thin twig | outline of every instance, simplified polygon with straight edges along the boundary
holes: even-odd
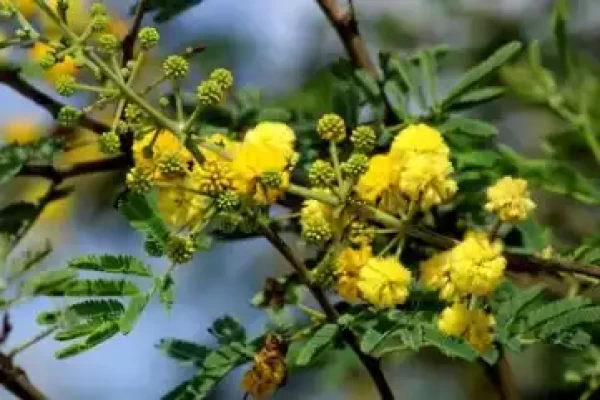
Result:
[[[484,363],[486,373],[497,390],[500,400],[519,400],[520,398],[519,393],[510,364],[503,350],[500,350],[500,355],[498,361],[493,365],[491,365]]]
[[[113,158],[94,160],[75,164],[65,169],[58,169],[53,166],[47,165],[28,165],[24,166],[17,176],[20,177],[43,177],[56,183],[60,183],[67,179],[82,175],[120,170],[124,169],[128,166],[126,157],[124,155]]]
[[[25,342],[17,346],[10,351],[7,355],[8,357],[13,358],[18,354],[23,351],[38,343],[49,336],[59,328],[56,326],[52,326],[41,332]]]
[[[124,39],[122,43],[122,66],[125,66],[128,62],[134,58],[134,52],[138,34],[141,28],[142,21],[146,11],[147,7],[147,0],[139,0],[134,14],[133,22],[130,29]]]

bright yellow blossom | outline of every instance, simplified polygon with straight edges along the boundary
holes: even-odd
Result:
[[[45,72],[45,76],[48,81],[53,83],[59,78],[64,75],[68,75],[75,76],[79,71],[79,67],[77,66],[72,56],[66,55],[63,61],[57,63],[46,71]],[[50,51],[52,50],[52,47],[45,43],[41,42],[36,42],[29,52],[32,61],[36,62],[40,62],[43,57]]]
[[[39,123],[28,118],[22,117],[18,117],[8,121],[0,127],[0,131],[2,135],[3,140],[8,143],[21,144],[25,144],[33,142],[40,138],[43,130]]]
[[[450,152],[449,148],[444,141],[441,133],[437,130],[425,124],[419,124],[415,125],[411,125],[403,129],[395,138],[392,144],[390,152],[394,157],[404,158],[407,156],[418,154],[437,155],[448,157]]]
[[[283,123],[269,122],[262,122],[253,129],[249,130],[245,135],[244,142],[266,148],[274,152],[281,153],[282,156],[288,160],[292,158],[294,151],[295,135],[292,129]]]
[[[357,194],[360,199],[375,205],[385,211],[396,214],[404,212],[406,210],[408,203],[400,194],[397,186],[399,167],[393,158],[388,155],[376,155],[370,159],[367,172],[361,176],[356,186],[356,190]]]
[[[491,294],[499,284],[503,277],[507,261],[502,255],[503,247],[500,241],[491,242],[486,233],[482,232],[468,232],[463,241],[456,246],[451,250],[450,269],[450,279],[455,284],[457,289],[463,294],[470,294],[480,296],[486,296]]]
[[[161,175],[157,168],[159,161],[164,154],[177,154],[182,163],[182,167],[189,171],[196,165],[192,155],[183,144],[181,140],[173,133],[167,130],[161,130],[155,140],[156,130],[147,134],[141,139],[135,141],[132,147],[135,165],[154,172],[156,178],[160,178]]]
[[[438,321],[438,329],[443,333],[450,336],[461,337],[467,330],[469,323],[470,314],[467,306],[463,303],[457,303],[446,307],[442,312]]]
[[[269,335],[266,340],[264,347],[254,356],[254,363],[251,369],[246,372],[242,381],[242,389],[254,399],[263,399],[271,395],[283,382],[287,374],[287,367],[285,361],[285,351],[280,339],[273,335]]]
[[[488,202],[484,205],[486,210],[497,214],[499,219],[504,222],[514,223],[527,219],[531,212],[535,208],[535,204],[532,200],[529,193],[527,181],[522,179],[505,176],[499,180],[492,186],[487,189],[487,198]]]
[[[437,254],[420,264],[421,273],[420,278],[425,287],[431,290],[439,290],[439,295],[442,300],[453,301],[460,299],[460,294],[449,276],[451,251],[445,251]]]
[[[172,187],[158,188],[158,208],[165,221],[175,227],[180,227],[197,223],[203,216],[205,211],[209,204],[209,200],[205,197],[187,190],[183,190],[176,186]],[[193,189],[194,181],[188,178],[183,180],[182,185]]]
[[[441,314],[438,323],[438,329],[447,335],[457,337],[462,337],[470,344],[482,353],[493,343],[495,320],[493,316],[479,309],[469,310],[464,303],[456,303],[451,306],[446,307]]]
[[[339,255],[335,264],[336,286],[338,294],[346,301],[355,302],[360,298],[360,292],[358,287],[359,273],[362,267],[368,262],[372,255],[371,246],[361,246],[358,250],[350,247],[344,249]]]
[[[380,308],[392,307],[405,302],[409,294],[409,287],[411,280],[411,272],[399,263],[397,259],[390,257],[383,258],[379,257],[372,257],[360,271],[358,286],[362,297],[368,302]]]

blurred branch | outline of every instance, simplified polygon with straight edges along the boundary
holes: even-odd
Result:
[[[497,389],[500,400],[519,400],[520,398],[519,393],[510,364],[503,349],[499,349],[500,353],[499,359],[494,365],[490,365],[484,362],[483,362],[486,373],[494,385]]]
[[[0,70],[0,82],[11,88],[23,96],[31,100],[51,113],[53,117],[56,117],[61,108],[65,105],[44,93],[25,80],[20,75],[21,69],[17,67],[8,67]],[[85,128],[98,133],[108,131],[110,128],[106,125],[84,114],[80,121],[80,125]]]
[[[61,184],[64,180],[81,175],[125,169],[128,165],[128,160],[125,154],[117,157],[106,159],[102,159],[78,163],[64,169],[58,169],[50,165],[43,165],[39,166],[33,165],[28,165],[24,166],[17,176],[20,177],[39,177],[48,179],[57,184]]]
[[[25,372],[20,368],[14,365],[12,358],[0,352],[0,383],[10,392],[18,398],[22,400],[47,400],[48,398],[35,387],[29,380]]]
[[[122,43],[122,52],[123,56],[122,61],[122,66],[126,65],[128,61],[132,60],[134,56],[134,52],[138,34],[141,28],[142,21],[146,11],[147,7],[147,0],[139,0],[136,7],[134,15],[134,19],[131,27],[124,39]]]
[[[373,77],[378,78],[378,71],[368,52],[366,45],[360,34],[352,0],[350,0],[350,9],[346,11],[340,7],[336,0],[316,0],[318,4],[338,34],[353,64],[358,67],[367,70]]]

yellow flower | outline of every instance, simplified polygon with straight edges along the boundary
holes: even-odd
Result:
[[[63,75],[69,75],[74,76],[79,72],[79,68],[76,64],[74,59],[70,56],[65,56],[64,60],[56,64],[45,72],[45,76],[48,81],[53,83]],[[30,58],[35,62],[40,62],[43,57],[53,48],[47,44],[40,42],[36,42],[32,48],[29,51]]]
[[[368,260],[366,265],[360,270],[358,286],[362,296],[366,301],[380,308],[392,307],[399,304],[403,304],[408,297],[411,278],[411,272],[403,266],[393,257],[382,258],[378,257],[373,257]]]
[[[490,242],[486,233],[480,232],[468,232],[464,240],[451,250],[450,271],[450,276],[451,280],[462,294],[470,294],[480,296],[486,296],[492,293],[499,284],[503,277],[506,264],[506,260],[502,254],[503,248],[500,241]]]
[[[242,389],[251,396],[256,399],[264,399],[273,393],[283,382],[287,374],[287,367],[285,361],[284,347],[280,340],[273,335],[269,335],[263,348],[255,355],[253,367],[245,373],[242,382]]]
[[[399,193],[397,184],[398,180],[398,166],[390,155],[376,155],[370,159],[367,172],[360,177],[355,189],[360,199],[375,205],[384,210],[396,214],[405,211],[407,206],[407,201]]]
[[[449,177],[453,170],[451,163],[447,157],[438,155],[415,155],[407,158],[402,167],[398,181],[398,186],[401,193],[412,202],[416,202],[421,210],[427,210],[432,207],[442,204],[446,202],[453,197],[457,190],[457,183]]]
[[[460,298],[460,294],[449,276],[451,251],[445,251],[437,254],[420,264],[421,273],[420,278],[425,287],[431,290],[439,290],[439,295],[442,300],[451,301],[456,301]]]
[[[88,2],[83,0],[69,0],[69,7],[66,14],[69,27],[77,34],[81,34],[90,21],[91,15],[88,9]],[[54,21],[44,13],[40,13],[40,23],[45,36],[54,40],[60,38],[61,34],[61,31]],[[47,0],[46,3],[56,11],[58,0]]]
[[[32,17],[36,10],[36,5],[34,1],[32,0],[14,0],[16,5],[18,9],[23,15],[24,17],[28,19]]]
[[[233,175],[230,164],[229,162],[221,159],[214,159],[212,160],[205,160],[200,167],[193,173],[194,179],[198,179],[199,187],[201,192],[213,197],[231,188],[233,184]]]
[[[487,198],[488,202],[484,205],[486,210],[497,214],[499,219],[504,222],[514,223],[527,219],[531,211],[535,209],[535,204],[532,200],[529,193],[527,181],[509,176],[505,176],[499,180],[492,186],[487,189]]]
[[[438,321],[438,329],[443,333],[450,336],[461,337],[466,331],[470,322],[470,313],[467,307],[464,303],[457,303],[446,307],[442,312]]]
[[[333,230],[332,224],[333,210],[331,206],[320,202],[318,200],[310,199],[304,201],[300,214],[300,223],[303,237],[308,241],[314,243],[323,243],[329,241],[331,238]]]
[[[419,124],[415,125],[411,125],[403,129],[395,138],[391,147],[390,153],[396,157],[403,158],[407,156],[418,154],[438,155],[448,157],[450,152],[449,148],[444,141],[441,133],[437,130],[425,124]]]
[[[271,151],[279,153],[289,161],[292,157],[294,153],[295,134],[292,129],[283,123],[269,122],[262,122],[253,129],[247,132],[244,139],[244,143],[254,144],[268,149]]]
[[[441,314],[438,323],[438,329],[443,333],[450,336],[458,337],[462,337],[470,344],[482,353],[493,343],[495,320],[493,316],[480,309],[469,310],[464,303],[456,303],[451,306],[446,307]]]
[[[239,142],[234,141],[230,139],[225,135],[221,133],[215,133],[206,138],[205,140],[220,147],[231,156],[235,156],[237,150],[240,144]],[[199,151],[207,161],[210,160],[210,161],[214,160],[225,161],[223,157],[215,152],[199,145]]]
[[[156,139],[152,144],[156,131],[151,132],[147,134],[141,139],[135,141],[132,147],[135,165],[154,172],[156,178],[161,178],[161,175],[157,167],[161,157],[166,154],[177,154],[180,160],[183,168],[187,171],[193,170],[196,164],[192,155],[187,149],[176,135],[170,131],[166,130],[161,130]]]
[[[196,193],[191,192],[187,190],[183,190],[175,186],[176,187],[159,188],[158,193],[158,208],[165,221],[175,227],[181,227],[194,224],[200,221],[203,216],[205,211],[209,204],[208,199]],[[185,179],[183,184],[188,187],[192,187],[193,183],[191,179]]]
[[[23,117],[19,117],[10,120],[1,127],[0,128],[0,132],[2,132],[3,138],[7,143],[24,144],[31,143],[41,138],[42,128],[39,123],[30,119]]]
[[[338,294],[346,301],[354,302],[358,300],[360,292],[358,287],[359,275],[360,270],[368,261],[372,257],[371,246],[363,246],[358,249],[349,247],[344,249],[339,255],[335,263],[336,268],[335,273],[337,281],[336,285]]]

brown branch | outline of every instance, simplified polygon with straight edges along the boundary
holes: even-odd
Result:
[[[143,18],[145,14],[147,7],[147,0],[139,0],[135,11],[132,25],[130,29],[124,39],[122,43],[122,66],[125,66],[129,61],[133,59],[134,55],[135,46],[137,39],[138,34],[141,28]]]
[[[328,300],[323,290],[317,285],[312,284],[309,271],[301,260],[299,260],[289,247],[278,234],[266,225],[262,225],[262,232],[267,239],[292,266],[299,276],[301,280],[308,288],[319,304],[326,316],[328,321],[332,323],[336,323],[339,316],[335,309]],[[394,400],[394,395],[390,388],[384,375],[378,360],[362,352],[358,341],[355,335],[347,329],[342,329],[342,337],[357,356],[370,375],[377,389],[382,400]]]
[[[21,400],[47,400],[48,398],[33,385],[29,380],[25,372],[20,368],[14,365],[12,358],[0,352],[0,382],[8,391]]]
[[[0,82],[4,84],[23,96],[29,99],[45,109],[55,117],[57,116],[61,108],[66,105],[39,90],[20,76],[20,68],[12,68],[5,68],[0,70]],[[79,123],[82,127],[98,133],[106,132],[110,129],[108,126],[84,114]]]
[[[344,46],[344,47],[352,62],[356,67],[366,69],[373,77],[378,78],[378,71],[368,52],[366,45],[360,35],[356,18],[353,8],[352,3],[349,11],[343,10],[339,5],[336,0],[316,0],[321,9],[336,31]]]
[[[500,350],[500,355],[498,360],[494,365],[490,365],[484,362],[484,367],[487,375],[497,390],[500,400],[519,400],[520,398],[518,388],[515,381],[513,372],[507,357],[503,350]]]
[[[58,169],[50,165],[25,165],[17,175],[19,177],[40,177],[48,179],[57,184],[61,183],[67,179],[82,175],[103,172],[113,171],[125,169],[128,165],[128,159],[124,154],[113,158],[96,160],[78,163],[64,169]]]

